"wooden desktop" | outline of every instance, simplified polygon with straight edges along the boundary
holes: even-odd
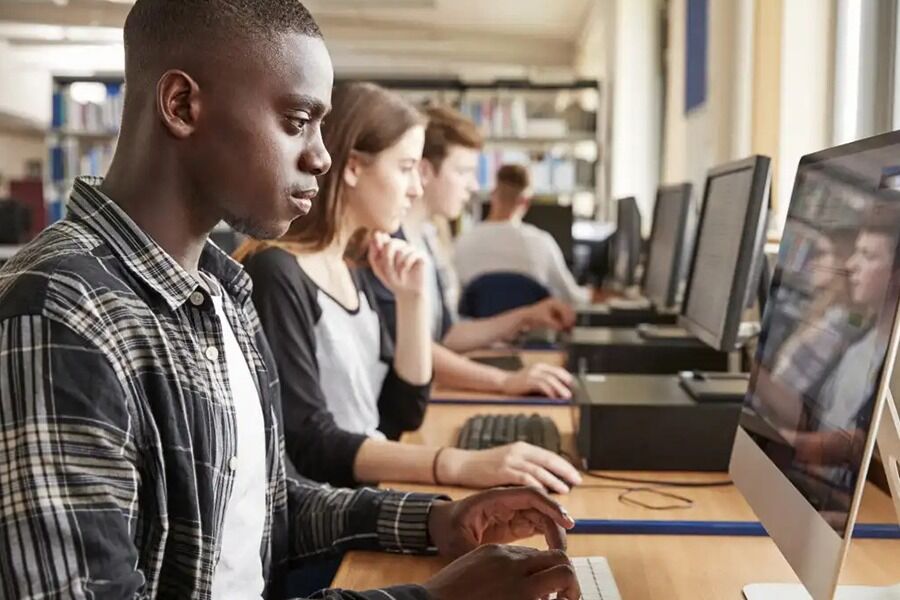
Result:
[[[567,537],[570,556],[605,556],[609,561],[624,600],[671,598],[722,600],[741,598],[741,589],[747,584],[761,582],[797,582],[789,566],[769,537],[576,534]],[[623,484],[585,475],[584,483],[569,494],[556,497],[575,519],[683,520],[700,521],[756,521],[754,514],[735,486],[703,488],[665,488],[693,501],[691,508],[654,510],[620,502]],[[467,418],[478,413],[537,413],[552,418],[561,432],[564,450],[574,457],[573,420],[569,406],[482,405],[475,401],[464,404],[430,406],[422,428],[404,436],[403,442],[436,446],[453,445],[458,431]],[[447,562],[439,557],[413,557],[370,552],[349,552],[343,561],[332,585],[348,589],[366,589],[393,584],[424,582]],[[887,585],[900,582],[900,540],[854,540],[840,580],[844,584]],[[894,523],[897,519],[889,496],[873,485],[868,483],[860,512],[860,523]],[[610,476],[677,481],[711,482],[728,478],[726,473],[690,473],[604,472]],[[438,491],[458,499],[474,491],[458,488],[416,485],[386,482],[383,487],[415,491]],[[435,397],[466,399],[497,399],[501,396],[438,389]],[[562,353],[528,353],[522,355],[525,363],[541,360],[561,365]],[[523,543],[543,548],[543,541],[536,538]],[[653,504],[660,500],[646,494],[640,500]]]

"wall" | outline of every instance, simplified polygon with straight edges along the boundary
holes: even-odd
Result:
[[[777,186],[773,196],[776,202],[775,229],[780,234],[786,217],[798,164],[803,155],[832,146],[833,113],[832,109],[834,61],[834,4],[820,0],[791,0],[783,3],[783,31],[791,34],[782,36],[781,59],[781,75]]]
[[[616,0],[613,12],[614,33],[610,56],[612,88],[611,139],[609,151],[610,163],[610,190],[612,198],[635,196],[644,218],[645,234],[649,233],[650,219],[660,174],[662,94],[660,3],[656,0]]]
[[[748,13],[752,14],[753,0],[709,0],[708,81],[706,102],[686,115],[684,109],[687,0],[669,0],[668,31],[665,139],[662,175],[665,183],[693,182],[695,189],[695,199],[700,199],[707,170],[713,166],[749,155],[751,145],[751,95],[753,77],[752,28],[747,22]]]
[[[784,11],[783,0],[757,0],[754,16],[753,51],[754,56],[751,140],[751,152],[772,158],[772,197],[777,200],[779,185],[779,153],[781,116],[780,107],[781,99],[783,15]]]
[[[51,111],[52,80],[50,70],[38,68],[22,60],[16,51],[9,48],[5,41],[0,40],[0,91],[0,112],[29,121],[40,127],[49,127]]]

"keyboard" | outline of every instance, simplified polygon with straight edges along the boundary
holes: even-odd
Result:
[[[468,419],[460,431],[457,441],[457,448],[476,450],[491,448],[519,441],[523,441],[559,454],[561,450],[560,433],[551,419],[535,414],[514,414],[492,415],[478,414]]]
[[[619,592],[609,565],[606,559],[602,557],[573,557],[571,559],[582,594],[581,600],[622,600]]]

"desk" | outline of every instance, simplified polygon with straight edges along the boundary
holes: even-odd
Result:
[[[730,538],[578,535],[569,537],[569,555],[574,556],[605,556],[609,561],[623,598],[627,600],[687,599],[694,600],[740,600],[743,585],[761,582],[797,582],[796,578],[770,538]],[[334,586],[350,589],[364,589],[402,583],[422,583],[447,562],[437,557],[412,557],[363,552],[353,552],[343,561],[334,581]],[[900,541],[861,540],[853,543],[847,562],[842,572],[841,582],[848,584],[887,585],[900,581],[900,560],[890,558],[900,556]]]
[[[567,509],[573,518],[718,520],[723,521],[757,521],[756,516],[735,486],[713,488],[697,488],[673,490],[695,501],[692,508],[683,510],[653,511],[624,504],[618,501],[619,490],[591,487],[601,485],[616,485],[612,482],[586,477],[584,485],[574,488],[570,494],[557,496],[557,500]],[[418,431],[404,434],[403,442],[439,446],[453,445],[458,431],[466,419],[479,412],[502,414],[527,412],[549,417],[554,421],[561,434],[563,450],[574,457],[574,430],[570,407],[524,406],[433,405],[429,408],[422,426]],[[897,519],[890,497],[869,483],[860,512],[860,523],[893,523]],[[728,479],[727,473],[691,473],[611,472],[607,475],[651,479],[704,482]],[[458,499],[475,491],[469,489],[385,482],[384,487],[414,491],[440,491]],[[900,540],[880,543],[894,546],[900,564]]]
[[[616,535],[573,535],[568,538],[570,556],[604,556],[608,558],[623,597],[628,600],[657,599],[740,600],[742,586],[758,582],[797,582],[796,578],[772,540],[764,537],[727,537]],[[675,490],[694,501],[693,507],[686,510],[655,511],[623,504],[617,500],[619,491],[590,486],[612,483],[586,477],[585,485],[557,498],[574,518],[717,520],[756,521],[755,515],[735,487]],[[424,582],[446,562],[438,557],[411,557],[368,552],[350,552],[342,563],[332,585],[349,589],[366,589],[392,584]],[[465,419],[478,412],[506,413],[533,412],[552,418],[560,430],[564,450],[574,452],[573,423],[569,407],[480,406],[434,405],[430,406],[421,430],[404,436],[404,442],[435,445],[451,445]],[[900,540],[855,540],[840,579],[845,584],[888,585],[900,582]],[[892,523],[896,518],[891,501],[883,492],[868,483],[860,512],[860,523]],[[728,475],[701,473],[609,473],[628,477],[699,481],[720,480]],[[417,491],[440,491],[458,499],[474,491],[457,488],[388,483],[384,486]],[[530,539],[523,544],[543,547],[542,539]]]

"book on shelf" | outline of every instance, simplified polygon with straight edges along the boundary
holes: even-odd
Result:
[[[498,169],[505,164],[519,164],[527,167],[530,175],[532,192],[540,195],[570,193],[579,190],[592,188],[591,165],[577,159],[545,153],[536,159],[527,152],[514,149],[483,150],[479,155],[478,170],[478,178],[480,189],[487,191],[492,190],[496,184],[496,174]]]
[[[52,101],[52,126],[54,130],[69,133],[114,134],[119,131],[124,103],[124,89],[122,84],[109,83],[96,85],[105,85],[105,98],[101,101],[88,101],[75,99],[71,91],[71,85],[58,85],[53,94]]]

